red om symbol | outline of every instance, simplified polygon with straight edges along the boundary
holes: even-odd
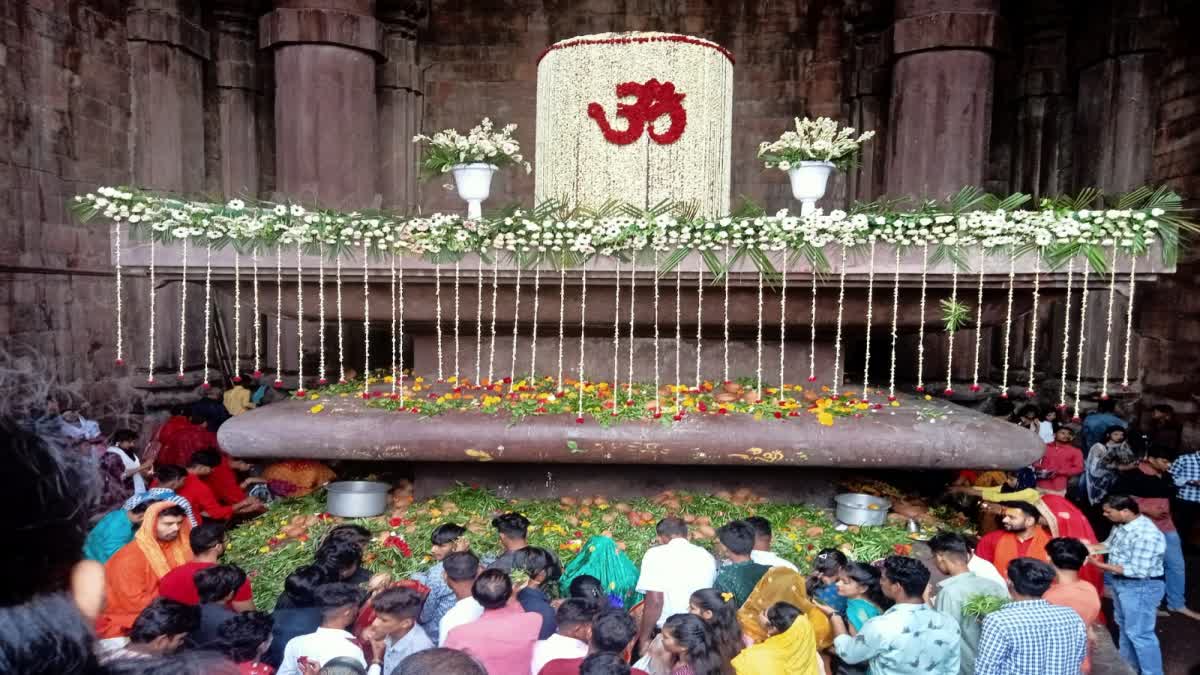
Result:
[[[658,144],[671,144],[680,138],[686,128],[687,114],[682,105],[685,94],[676,92],[674,83],[652,79],[644,83],[627,82],[616,85],[617,98],[634,97],[634,103],[618,103],[615,116],[625,118],[628,123],[626,130],[616,130],[610,125],[603,107],[597,102],[590,102],[587,109],[588,116],[596,121],[606,140],[614,144],[627,145],[639,139],[644,131]],[[664,114],[670,117],[670,125],[664,133],[657,133],[652,123]]]

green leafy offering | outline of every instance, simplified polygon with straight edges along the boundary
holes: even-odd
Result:
[[[967,616],[973,616],[981,619],[991,613],[1000,609],[1010,601],[1006,598],[1002,598],[997,596],[986,594],[976,594],[969,597],[963,606],[963,614]]]

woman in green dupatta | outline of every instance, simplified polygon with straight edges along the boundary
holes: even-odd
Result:
[[[563,596],[569,596],[571,584],[577,577],[590,576],[599,580],[610,604],[614,607],[629,610],[641,600],[641,596],[636,591],[638,576],[638,569],[624,553],[618,549],[613,539],[606,536],[598,535],[590,538],[577,556],[569,563],[560,580],[560,586]]]

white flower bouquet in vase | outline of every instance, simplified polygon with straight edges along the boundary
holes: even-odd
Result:
[[[518,125],[510,124],[495,132],[491,119],[485,118],[465,135],[452,128],[435,133],[432,137],[418,134],[412,141],[426,145],[421,160],[421,172],[428,177],[453,172],[457,194],[468,203],[468,219],[478,219],[482,216],[481,202],[489,197],[492,177],[497,170],[509,166],[523,166],[528,174],[532,166],[522,157],[519,142],[512,136]]]
[[[763,160],[767,169],[778,169],[789,173],[794,197],[802,203],[801,214],[806,215],[814,210],[816,201],[824,196],[829,175],[835,168],[845,170],[855,164],[862,143],[874,136],[875,131],[867,131],[855,137],[856,129],[849,127],[841,127],[836,121],[829,118],[822,117],[815,120],[804,118],[795,118],[795,131],[785,131],[777,141],[760,143],[758,157]]]

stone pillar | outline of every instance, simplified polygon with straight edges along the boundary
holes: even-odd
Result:
[[[847,173],[847,195],[850,201],[873,201],[883,194],[884,161],[887,138],[887,106],[888,86],[887,55],[880,30],[866,30],[855,36],[852,66],[849,85],[849,110],[850,124],[860,130],[874,130],[877,136],[862,147],[859,167]]]
[[[383,53],[386,60],[379,65],[377,75],[379,117],[380,161],[380,190],[383,208],[405,211],[415,210],[417,202],[418,149],[411,139],[421,130],[424,95],[417,55],[417,24],[426,14],[424,0],[382,0],[378,12],[383,26]]]
[[[216,100],[216,143],[219,149],[216,182],[220,193],[228,197],[239,196],[254,198],[259,196],[259,145],[256,109],[259,92],[256,13],[246,8],[246,2],[227,0],[216,4],[212,12],[215,22],[214,49]]]
[[[379,24],[374,16],[375,0],[275,0],[275,10],[260,19],[260,47],[274,50],[276,161],[276,187],[282,197],[332,208],[361,208],[378,206],[378,118],[376,98],[376,60],[381,56]]]
[[[895,0],[895,20],[889,32],[895,59],[893,66],[886,167],[886,183],[888,195],[944,198],[966,185],[981,185],[985,174],[990,133],[995,51],[1000,46],[1002,27],[998,0]]]
[[[1068,96],[1068,32],[1072,23],[1065,1],[1029,2],[1021,15],[1026,23],[1021,55],[1021,68],[1018,81],[1017,128],[1012,160],[1011,190],[1031,194],[1034,200],[1066,192],[1069,179],[1071,145],[1062,141],[1072,136],[1073,106]]]

